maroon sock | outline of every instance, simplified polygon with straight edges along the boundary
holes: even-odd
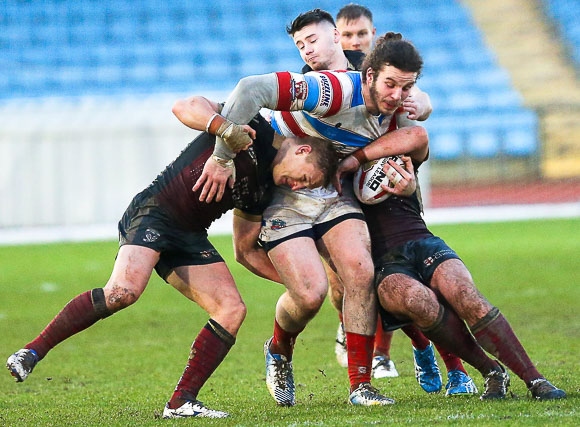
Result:
[[[446,309],[440,304],[438,317],[437,321],[430,327],[423,330],[424,335],[445,350],[459,357],[477,369],[483,376],[487,375],[490,371],[498,369],[498,364],[487,356],[487,355],[477,343],[464,322],[458,316],[452,309]]]
[[[301,333],[303,329],[295,332],[290,332],[283,330],[275,319],[274,333],[271,345],[270,350],[272,354],[280,354],[286,356],[288,361],[292,360],[293,353],[293,349],[296,341],[297,336]]]
[[[488,352],[496,357],[519,377],[529,386],[533,380],[542,377],[532,362],[504,316],[503,316],[495,306],[488,314],[474,325],[471,329],[473,334],[481,346]]]
[[[380,355],[390,359],[390,351],[393,335],[393,331],[384,331],[382,325],[382,321],[379,315],[377,322],[377,326],[375,335],[374,348],[374,356]]]
[[[468,375],[464,367],[460,358],[446,350],[438,344],[434,344],[434,345],[441,357],[446,367],[447,372],[457,370],[462,372],[467,375]]]
[[[36,338],[25,346],[24,348],[33,349],[38,356],[39,360],[43,359],[49,351],[61,342],[75,334],[84,330],[91,326],[99,320],[112,314],[106,307],[104,297],[104,292],[102,288],[98,288],[91,291],[87,291],[75,297],[62,309]]]
[[[420,330],[416,326],[412,325],[408,325],[401,328],[402,330],[411,340],[413,347],[418,350],[425,350],[430,343],[430,342]]]
[[[220,325],[211,318],[195,339],[192,345],[188,362],[180,379],[169,402],[169,408],[174,409],[178,408],[188,401],[196,401],[199,391],[215,370],[223,360],[235,342],[235,338]]]

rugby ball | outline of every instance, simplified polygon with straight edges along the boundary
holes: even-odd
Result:
[[[393,167],[388,164],[388,159],[393,159],[399,165],[404,166],[403,161],[397,156],[393,156],[371,161],[361,165],[355,173],[353,183],[355,196],[362,203],[371,205],[379,203],[390,197],[390,193],[386,192],[381,186],[382,183],[392,188],[403,178]]]

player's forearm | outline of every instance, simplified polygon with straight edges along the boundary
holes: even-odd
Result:
[[[261,226],[261,222],[246,220],[244,213],[236,209],[234,212],[233,225],[233,233],[234,253],[236,261],[241,264],[250,271],[258,276],[275,282],[282,283],[280,278],[276,270],[264,250],[257,243],[259,233]]]
[[[258,276],[281,284],[282,282],[276,270],[272,264],[266,253],[263,249],[256,246],[254,249],[242,253],[236,252],[236,261],[241,264],[252,273]]]
[[[428,135],[426,130],[420,126],[412,126],[399,129],[385,134],[368,145],[358,150],[353,154],[357,159],[361,163],[385,157],[406,154],[410,156],[413,160],[422,161],[427,157],[428,149]]]

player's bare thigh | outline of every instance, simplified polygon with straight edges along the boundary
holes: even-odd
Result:
[[[307,237],[297,237],[284,241],[273,248],[267,253],[279,274],[290,296],[304,305],[316,305],[322,302],[327,294],[328,284],[326,274],[315,244],[311,238]]]
[[[457,259],[449,259],[440,264],[436,269],[431,280],[431,288],[442,296],[467,323],[470,327],[474,324],[488,313],[493,307],[475,286],[471,274],[461,260]]]
[[[104,289],[106,305],[111,312],[115,312],[132,304],[140,297],[147,285],[155,265],[159,259],[159,253],[149,248],[140,246],[127,244],[120,247],[117,255],[112,273]]]
[[[211,263],[213,264],[184,266],[175,268],[167,277],[167,282],[189,299],[195,302],[208,313],[210,317],[216,321],[232,335],[236,335],[246,315],[246,307],[233,278],[229,270],[224,262]]]
[[[374,269],[370,251],[370,239],[366,223],[359,219],[352,218],[341,222],[330,229],[322,238],[322,242],[335,266],[344,286],[343,313],[345,331],[366,335],[371,335],[375,333],[376,321],[376,293],[373,285]]]
[[[348,219],[339,223],[330,229],[322,238],[320,252],[324,254],[327,253],[338,274],[342,280],[344,286],[354,283],[364,283],[366,286],[372,282],[374,270],[370,249],[370,238],[367,226],[365,222],[359,219]]]

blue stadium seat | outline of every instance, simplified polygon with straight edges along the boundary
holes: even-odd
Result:
[[[534,129],[515,129],[506,131],[502,143],[502,151],[509,156],[531,156],[538,153],[539,146],[538,135],[537,131]]]
[[[433,158],[439,160],[459,160],[463,155],[463,138],[459,131],[439,131],[433,133],[430,137],[430,153]]]
[[[483,130],[478,132],[473,132],[468,136],[467,147],[468,153],[475,158],[490,158],[500,154],[500,141],[497,133],[490,130]]]
[[[580,3],[576,0],[543,0],[544,9],[549,17],[553,20],[555,25],[568,48],[569,53],[577,69],[580,70],[580,27],[578,23],[580,16]]]

